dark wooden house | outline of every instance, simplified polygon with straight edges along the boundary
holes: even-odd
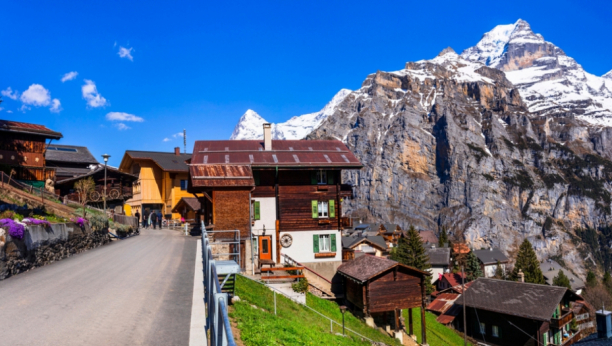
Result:
[[[270,128],[264,126],[264,140],[196,141],[190,166],[190,179],[189,192],[199,194],[204,222],[211,230],[240,230],[242,248],[253,249],[251,256],[243,256],[243,267],[256,266],[260,263],[280,263],[282,255],[286,255],[304,265],[314,264],[320,272],[328,271],[330,279],[342,261],[342,248],[340,242],[340,235],[343,198],[352,196],[352,187],[341,183],[343,169],[360,169],[363,165],[342,142],[335,140],[271,140]],[[334,262],[338,264],[331,269],[324,268],[323,262]]]
[[[470,288],[465,291],[466,319],[466,335],[490,345],[518,346],[525,345],[571,345],[585,336],[579,331],[575,332],[570,329],[570,322],[576,317],[572,308],[577,300],[581,297],[564,287],[551,286],[485,278],[480,278],[472,282]],[[454,320],[455,327],[463,332],[463,315],[459,314]],[[462,304],[463,300],[459,298],[455,303]]]
[[[372,319],[392,313],[396,332],[400,331],[399,319],[402,309],[410,309],[409,318],[409,331],[412,335],[412,308],[421,307],[421,316],[423,344],[426,344],[425,302],[426,296],[425,289],[427,280],[429,280],[429,273],[418,269],[403,265],[395,261],[370,255],[364,255],[343,264],[338,268],[338,272],[343,278],[343,286],[345,299],[349,302],[349,306],[353,311],[367,319]]]
[[[90,152],[87,147],[80,146],[52,144],[48,146],[45,155],[47,167],[55,169],[56,173],[56,182],[66,179],[69,179],[90,173],[99,163]]]
[[[14,178],[23,181],[44,181],[47,179],[54,179],[55,175],[55,168],[46,168],[45,153],[48,144],[47,141],[58,140],[63,137],[61,133],[53,131],[42,125],[32,124],[13,121],[0,120],[0,170],[10,175],[11,170],[15,170]]]

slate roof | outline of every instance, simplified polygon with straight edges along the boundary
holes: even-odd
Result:
[[[540,321],[550,321],[554,311],[568,290],[562,287],[525,283],[485,278],[478,278],[465,293],[466,306],[479,309],[532,319]]]
[[[369,224],[359,224],[353,228],[356,230],[365,230],[371,227],[370,226]]]
[[[360,243],[365,242],[375,245],[385,250],[388,248],[386,242],[382,236],[373,236],[371,237],[342,237],[342,242],[343,248],[352,248]]]
[[[384,224],[382,225],[386,231],[386,233],[392,233],[398,229],[398,225],[397,224],[393,224],[387,223],[389,224]]]
[[[99,172],[104,171],[104,165],[99,165],[96,169],[90,170],[85,174],[76,176],[71,178],[64,179],[60,181],[56,182],[56,185],[65,184],[71,183],[86,177],[94,175]],[[138,180],[138,176],[120,171],[115,168],[107,166],[107,173],[111,172],[114,174],[120,175],[132,182]]]
[[[35,135],[43,136],[47,138],[56,139],[60,139],[64,136],[61,133],[53,131],[42,125],[34,124],[12,121],[4,120],[0,120],[0,131],[16,133],[21,133]]]
[[[201,140],[195,142],[193,159],[190,163],[195,165],[208,164],[250,165],[254,167],[328,167],[363,168],[362,164],[350,150],[340,140],[272,140],[272,150],[264,151],[264,142],[260,140]]]
[[[193,211],[199,211],[201,208],[201,204],[197,198],[193,197],[182,197],[172,210],[174,213],[175,211],[178,213],[182,212],[182,206],[185,205]]]
[[[496,264],[498,260],[501,263],[505,263],[509,261],[507,257],[503,254],[501,250],[494,248],[495,249],[477,250],[473,251],[476,256],[479,260],[479,261],[485,265]]]
[[[433,266],[448,266],[450,262],[450,248],[441,248],[436,247],[427,249],[426,250],[429,257],[429,263]]]
[[[379,274],[396,266],[400,265],[424,276],[429,276],[429,273],[407,266],[402,265],[395,261],[367,254],[344,263],[338,267],[337,272],[343,275],[361,282],[362,283],[374,277]]]
[[[576,291],[585,288],[585,283],[581,279],[577,277],[570,271],[564,268],[558,263],[552,260],[548,260],[540,264],[540,268],[546,280],[547,284],[552,285],[553,279],[559,274],[559,270],[563,270],[564,274],[570,279],[570,283],[572,290]]]
[[[62,145],[50,145],[45,153],[45,158],[47,162],[53,164],[53,162],[68,162],[72,163],[95,164],[99,163],[90,152],[87,147],[82,146]]]
[[[193,154],[181,154],[177,155],[173,152],[161,152],[141,151],[137,151],[129,150],[124,154],[134,159],[148,159],[153,161],[160,167],[165,171],[176,172],[188,172],[189,169],[185,161],[191,158]]]

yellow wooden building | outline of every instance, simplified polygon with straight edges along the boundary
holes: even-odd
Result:
[[[191,159],[191,154],[181,154],[179,147],[173,152],[126,151],[119,167],[120,171],[139,176],[138,181],[133,184],[133,197],[125,202],[126,214],[133,215],[137,210],[142,216],[144,211],[160,211],[166,217],[171,214],[173,219],[180,219],[181,214],[171,212],[183,197],[195,197],[186,191],[190,172],[185,161]]]

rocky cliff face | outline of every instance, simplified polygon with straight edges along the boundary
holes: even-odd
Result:
[[[466,59],[447,49],[434,59],[406,64],[403,70],[392,72],[378,72],[367,77],[360,89],[349,94],[337,108],[308,138],[334,138],[343,140],[365,164],[364,170],[346,173],[344,179],[356,186],[355,198],[344,202],[345,212],[377,220],[425,229],[437,230],[443,226],[476,247],[499,247],[512,256],[525,236],[533,243],[540,257],[558,256],[579,275],[584,273],[584,264],[590,250],[576,234],[576,228],[597,227],[611,223],[610,197],[612,176],[611,150],[607,142],[612,133],[609,128],[593,126],[575,118],[570,111],[547,114],[530,112],[530,101],[521,97],[521,89],[516,87],[502,70],[513,64],[526,66],[526,60],[516,59],[522,53],[484,60],[500,69],[487,67],[472,55]],[[563,52],[536,37],[532,39],[542,47],[525,49],[559,55]],[[481,45],[480,52],[499,52],[499,47]],[[524,42],[530,42],[523,27],[519,32]],[[515,31],[505,28],[498,36]]]

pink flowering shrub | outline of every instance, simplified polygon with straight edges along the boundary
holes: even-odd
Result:
[[[0,222],[0,227],[7,229],[10,236],[19,239],[23,239],[25,229],[24,226],[18,223],[11,219],[1,219]]]
[[[46,220],[37,219],[31,218],[25,218],[27,219],[23,219],[23,222],[30,225],[45,225],[43,226],[48,227],[52,224]]]
[[[83,217],[79,217],[75,219],[71,219],[71,221],[78,225],[78,226],[82,228],[86,225],[84,224],[89,222],[87,220],[82,218]]]

